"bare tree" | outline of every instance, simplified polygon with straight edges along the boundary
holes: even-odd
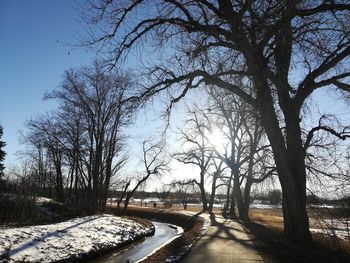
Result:
[[[29,133],[21,135],[20,141],[28,147],[24,152],[21,153],[25,159],[26,157],[31,164],[30,170],[32,172],[26,175],[31,178],[27,178],[25,179],[31,181],[31,185],[36,187],[36,195],[44,195],[48,194],[52,196],[51,187],[55,187],[57,196],[59,194],[57,190],[59,186],[52,184],[51,176],[51,171],[52,163],[49,157],[48,151],[45,146],[46,146],[46,139],[45,134],[39,132],[29,126]],[[49,190],[47,194],[47,189]],[[55,180],[56,182],[59,180]]]
[[[92,192],[92,196],[88,195],[89,201],[93,207],[106,204],[108,189],[111,177],[122,167],[126,160],[125,156],[122,153],[123,146],[120,131],[121,127],[126,124],[127,117],[126,106],[123,101],[126,92],[130,85],[129,77],[116,73],[108,73],[104,72],[99,62],[95,62],[92,68],[85,68],[75,71],[67,71],[63,83],[59,89],[45,96],[48,98],[53,98],[59,100],[62,104],[64,109],[77,108],[84,121],[85,128],[84,133],[86,137],[86,149],[83,151],[88,155],[83,157],[83,161],[86,167],[87,189]]]
[[[171,105],[185,96],[188,90],[204,83],[229,91],[239,96],[257,110],[261,117],[261,123],[270,141],[283,193],[284,232],[288,240],[298,243],[307,243],[311,241],[306,204],[306,174],[304,152],[306,146],[302,136],[303,117],[301,111],[307,100],[316,90],[333,87],[347,94],[350,90],[349,79],[350,74],[348,65],[350,56],[349,21],[350,6],[347,1],[267,1],[255,0],[251,1],[221,0],[211,1],[203,0],[169,1],[161,0],[151,3],[147,1],[119,1],[101,0],[92,4],[87,15],[94,26],[84,44],[89,45],[97,45],[108,54],[107,60],[112,66],[127,55],[132,48],[141,43],[150,43],[158,48],[164,47],[167,54],[171,53],[169,49],[174,49],[173,57],[160,58],[160,62],[152,68],[140,97],[145,98],[165,90],[170,94]],[[240,78],[247,82],[251,82],[255,93],[248,93],[235,83],[235,78]],[[342,135],[332,127],[331,132]],[[298,79],[293,77],[298,71]],[[146,11],[139,15],[138,10]],[[143,41],[147,38],[154,41]]]
[[[205,138],[204,134],[204,130],[208,129],[203,119],[200,119],[196,112],[189,110],[189,114],[191,117],[186,122],[186,132],[180,130],[182,137],[184,151],[177,153],[173,154],[173,158],[182,163],[186,164],[190,164],[199,167],[200,171],[199,176],[199,180],[194,179],[189,181],[188,183],[194,182],[200,189],[203,211],[208,211],[208,203],[206,195],[205,184],[205,178],[212,160],[213,154],[213,150],[209,146]]]
[[[142,205],[146,205],[144,201],[147,194],[145,190],[146,190],[147,185],[147,181],[144,182],[144,183],[139,186],[139,191],[140,203],[141,207]]]
[[[163,203],[165,208],[170,207],[172,206],[172,202],[171,198],[173,193],[172,194],[171,187],[168,185],[163,183],[161,187],[156,190],[158,199]]]
[[[55,172],[57,198],[62,202],[64,195],[64,189],[68,189],[68,196],[72,197],[73,190],[75,198],[68,198],[68,200],[88,204],[88,209],[93,209],[106,204],[111,178],[119,172],[127,160],[124,142],[124,137],[120,130],[129,123],[131,108],[129,103],[125,101],[126,94],[131,85],[129,76],[116,71],[110,72],[104,72],[98,61],[91,67],[85,67],[78,70],[67,71],[60,87],[45,95],[45,99],[57,99],[60,108],[50,114],[39,116],[28,122],[29,133],[27,140],[38,152],[38,171],[43,175],[38,178],[45,178],[45,172],[43,161],[47,159]]]
[[[161,143],[153,144],[149,141],[145,140],[147,141],[143,141],[143,149],[142,147],[143,152],[142,163],[144,167],[144,171],[140,172],[138,176],[135,179],[135,186],[131,190],[127,192],[126,197],[124,203],[124,212],[127,209],[130,199],[133,195],[135,191],[153,175],[160,175],[164,172],[168,170],[168,160],[164,156],[164,151],[163,147]]]
[[[210,198],[208,208],[208,212],[211,213],[213,212],[213,207],[214,205],[216,192],[217,188],[221,186],[221,184],[218,185],[217,183],[218,179],[220,179],[223,174],[224,170],[228,167],[222,166],[224,165],[224,161],[222,159],[218,162],[217,162],[214,160],[213,162],[215,169],[212,176],[212,180]]]
[[[116,194],[114,197],[117,203],[117,209],[120,209],[120,205],[123,201],[126,195],[126,194],[131,182],[131,179],[127,177],[128,178],[118,179],[114,180],[111,184],[111,188]],[[113,196],[111,201],[112,203],[113,201]]]
[[[175,193],[177,200],[179,200],[183,206],[183,207],[186,211],[188,205],[193,199],[194,194],[195,184],[193,181],[181,180],[179,181],[175,181],[171,184],[175,187],[176,187]]]
[[[226,207],[229,207],[228,199],[231,199],[230,210],[230,214],[234,216],[235,206],[237,205],[240,217],[243,219],[248,219],[248,214],[250,201],[250,194],[253,183],[261,182],[272,175],[275,170],[273,164],[269,171],[261,170],[263,162],[266,162],[270,148],[264,139],[264,131],[260,124],[260,117],[251,106],[235,95],[226,91],[221,91],[209,90],[210,97],[209,108],[202,111],[202,114],[207,116],[206,118],[210,129],[220,129],[222,136],[224,136],[226,142],[222,149],[217,148],[211,141],[211,139],[205,136],[208,142],[212,147],[217,157],[223,161],[231,170],[230,176],[225,177],[227,185],[227,200]],[[257,166],[259,162],[259,170],[265,172],[262,174],[257,171]],[[231,196],[230,193],[231,184],[233,184],[233,190]]]
[[[64,157],[64,148],[59,139],[63,137],[57,123],[52,115],[47,115],[45,116],[40,116],[35,119],[30,120],[27,124],[27,127],[30,133],[24,139],[27,143],[33,145],[38,151],[38,169],[40,172],[43,181],[50,180],[45,171],[50,169],[46,166],[50,164],[53,168],[55,176],[55,181],[54,186],[57,200],[63,203],[64,199],[64,177],[63,173]],[[40,187],[47,188],[50,187],[45,183]],[[43,159],[46,158],[48,162],[45,166]]]

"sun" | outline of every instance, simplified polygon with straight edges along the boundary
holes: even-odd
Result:
[[[217,128],[211,132],[209,133],[208,138],[209,143],[214,147],[215,147],[216,150],[220,150],[224,149],[228,142],[228,140],[224,133],[219,129]]]

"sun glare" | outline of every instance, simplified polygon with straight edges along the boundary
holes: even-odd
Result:
[[[215,129],[210,133],[208,138],[210,143],[211,144],[218,150],[223,149],[227,143],[227,139],[221,130],[217,129]]]

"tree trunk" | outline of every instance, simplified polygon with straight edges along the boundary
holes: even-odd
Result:
[[[303,244],[310,243],[312,239],[309,229],[309,224],[306,206],[306,177],[304,161],[302,151],[298,154],[289,150],[287,153],[287,158],[275,157],[277,169],[282,189],[283,201],[284,233],[287,240],[296,243]]]
[[[57,199],[59,202],[63,202],[64,200],[63,188],[62,173],[61,167],[56,167],[56,191]]]
[[[200,187],[201,196],[202,202],[203,212],[208,211],[208,208],[206,196],[205,189],[203,184],[201,184]]]
[[[252,182],[251,178],[249,178],[249,174],[248,176],[244,191],[244,198],[242,210],[240,214],[240,218],[246,220],[250,219],[249,218],[249,214],[250,200],[250,194],[251,190]]]
[[[309,230],[309,224],[307,212],[306,207],[306,186],[297,182],[298,180],[294,177],[299,177],[301,174],[289,174],[287,179],[281,182],[282,187],[283,199],[284,231],[286,237],[288,241],[302,243],[300,244],[310,243],[312,239]]]
[[[70,199],[72,196],[73,185],[74,177],[74,173],[75,167],[74,169],[75,162],[73,161],[72,165],[71,163],[72,168],[70,169],[69,176],[69,180],[68,195]]]
[[[127,192],[127,190],[129,186],[131,181],[128,181],[125,186],[121,195],[117,203],[117,207],[118,209],[120,208],[120,204],[122,201],[124,197]]]
[[[102,199],[101,201],[103,206],[105,206],[107,201],[108,196],[108,192],[110,184],[110,180],[112,175],[112,160],[107,160],[105,175],[104,181],[103,184],[102,195]]]
[[[250,155],[248,167],[246,182],[244,190],[244,194],[243,207],[242,213],[240,217],[245,220],[249,220],[249,210],[251,198],[251,187],[253,183],[253,173],[254,159],[254,155],[256,151],[257,145],[258,140],[259,142],[259,138],[257,138],[257,130],[254,132],[255,138],[251,138],[250,143]],[[258,129],[258,126],[256,126],[256,129]]]
[[[147,175],[137,182],[136,186],[130,191],[127,193],[126,198],[124,204],[123,214],[125,212],[128,206],[130,198],[132,197],[134,193],[140,185],[146,181],[151,175],[150,171],[149,173],[148,171]],[[128,184],[127,188],[129,186]]]
[[[230,194],[231,186],[232,176],[227,186],[226,199],[225,209],[228,210],[230,205]]]
[[[239,169],[238,171],[237,169],[233,171],[234,175],[234,184],[233,188],[235,197],[238,210],[239,216],[240,218],[244,219],[243,217],[244,211],[243,213],[244,207],[242,193],[240,187]]]
[[[213,209],[213,206],[215,198],[216,188],[217,175],[218,174],[214,173],[211,192],[209,203],[208,213],[212,213]]]
[[[130,199],[132,195],[132,192],[128,192],[126,195],[126,197],[124,203],[124,204],[123,212],[124,214],[127,209],[129,202]]]
[[[77,202],[79,198],[78,197],[78,188],[79,172],[79,160],[78,158],[80,157],[77,157],[76,163],[75,166],[75,170],[74,187],[74,193],[75,197],[74,197],[76,202]]]
[[[54,152],[54,149],[52,153],[53,158],[53,162],[55,167],[56,173],[56,193],[57,199],[59,202],[63,202],[64,200],[63,185],[62,166],[62,159],[61,152]]]
[[[262,118],[261,120],[272,147],[277,170],[282,189],[283,199],[284,233],[287,240],[294,243],[303,244],[311,243],[312,239],[309,229],[309,223],[306,208],[306,177],[305,162],[303,152],[301,137],[301,132],[298,114],[294,111],[286,111],[287,105],[284,109],[284,113],[287,133],[285,141],[278,122],[273,106],[271,95],[259,97],[259,110]]]
[[[291,114],[290,112],[286,118],[286,126],[288,131],[287,136],[287,148],[286,161],[287,165],[282,166],[280,174],[286,176],[280,176],[280,180],[282,188],[283,198],[284,231],[285,234],[288,240],[292,242],[304,243],[310,243],[312,239],[309,229],[309,222],[306,207],[306,173],[305,162],[301,137],[301,131],[299,123],[299,116]],[[283,171],[283,168],[287,168],[287,171]]]
[[[92,204],[92,177],[90,173],[88,176],[87,194],[87,202],[88,208],[90,211],[90,207],[94,204]]]
[[[236,204],[235,193],[234,189],[232,189],[230,203],[229,215],[232,217],[234,217],[236,215],[235,212]]]
[[[204,184],[205,179],[204,176],[205,172],[205,168],[203,167],[201,167],[200,178],[200,182],[196,184],[199,186],[201,195],[202,202],[203,212],[206,212],[208,209],[206,194]]]

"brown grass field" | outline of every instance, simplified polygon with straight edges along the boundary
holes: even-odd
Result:
[[[331,234],[334,233],[326,228],[330,226],[322,223],[342,216],[344,211],[339,210],[329,211],[329,209],[308,209],[310,225],[310,229],[316,229],[320,232],[311,231],[314,242],[310,247],[303,247],[290,244],[283,239],[283,218],[281,209],[251,209],[250,214],[251,222],[246,223],[247,228],[250,233],[256,237],[256,246],[265,254],[264,261],[269,262],[350,262],[350,242],[349,237],[345,238],[340,238]]]

